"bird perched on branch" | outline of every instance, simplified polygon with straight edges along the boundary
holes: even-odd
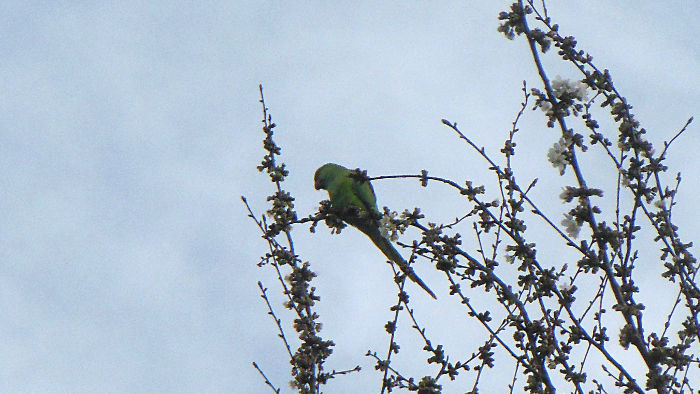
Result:
[[[415,273],[387,238],[382,235],[380,230],[379,221],[382,215],[377,208],[375,193],[368,179],[363,179],[359,176],[353,175],[354,171],[333,163],[327,163],[319,168],[314,174],[315,190],[324,189],[328,191],[331,207],[338,211],[338,216],[345,222],[351,225],[367,235],[386,257],[398,265],[407,277],[424,289],[430,296],[436,299],[435,295],[428,287]]]

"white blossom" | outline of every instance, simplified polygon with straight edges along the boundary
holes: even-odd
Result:
[[[661,200],[657,200],[654,204],[657,208],[664,210],[666,210],[666,205],[664,200],[660,199]]]
[[[561,194],[560,192],[559,198],[565,201],[569,201],[569,196],[570,192],[569,189],[563,188]]]
[[[551,115],[553,114],[552,109],[552,104],[548,101],[542,100],[544,101],[540,101],[538,105],[542,111],[546,113],[547,115]]]
[[[588,100],[588,96],[587,87],[583,82],[579,81],[573,81],[566,79],[564,79],[557,75],[552,81],[551,85],[556,97],[560,98],[567,94],[581,101],[585,101]]]
[[[554,167],[558,169],[561,175],[563,175],[565,171],[566,165],[566,153],[568,150],[568,141],[564,138],[562,138],[550,148],[547,155],[548,160],[552,165]]]
[[[398,216],[397,212],[393,211],[388,214],[384,214],[381,218],[379,222],[380,227],[379,228],[380,232],[383,237],[392,241],[398,240],[398,230],[392,219]]]
[[[565,231],[569,236],[573,238],[577,238],[579,234],[581,228],[576,222],[572,215],[568,213],[564,215],[564,219],[562,219],[561,224],[565,227]]]
[[[558,287],[561,292],[566,292],[571,291],[571,290],[573,287],[574,286],[570,283],[565,282],[561,283],[560,283]]]

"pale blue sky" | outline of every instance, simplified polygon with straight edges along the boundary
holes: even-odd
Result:
[[[328,161],[369,169],[371,175],[416,172],[425,167],[437,175],[492,181],[485,168],[440,122],[441,117],[456,121],[490,151],[497,152],[519,106],[521,81],[539,86],[523,40],[508,41],[496,31],[496,15],[510,3],[490,1],[379,3],[212,1],[34,2],[5,1],[0,7],[0,207],[0,311],[0,392],[265,392],[266,388],[250,363],[257,360],[277,385],[287,389],[289,364],[255,286],[258,279],[274,289],[272,272],[255,267],[266,247],[238,199],[245,194],[258,214],[265,209],[270,185],[254,168],[263,155],[257,85],[262,82],[290,175],[286,186],[295,197],[300,216],[310,214],[325,195],[312,189],[313,170]],[[700,58],[697,41],[696,4],[690,1],[643,2],[550,1],[550,15],[606,68],[632,104],[654,143],[666,140],[692,115],[698,115]],[[364,353],[370,348],[383,352],[387,340],[383,328],[394,293],[389,270],[362,235],[351,231],[335,238],[321,225],[313,237],[302,226],[294,230],[297,252],[317,268],[324,335],[338,343],[328,368],[345,369],[361,363],[362,374],[332,381],[328,393],[375,392],[381,379]],[[559,138],[544,126],[540,112],[527,111],[519,138],[521,179],[540,178],[565,183],[546,162],[546,148]],[[449,220],[462,210],[458,198],[415,188],[412,182],[376,183],[380,204],[399,210],[421,205],[436,220]],[[686,240],[697,239],[696,212],[698,126],[694,125],[675,147],[670,165],[685,171],[678,215]],[[427,325],[433,334],[449,337],[452,329],[470,329],[472,323],[453,316],[454,322]],[[448,300],[445,280],[425,266],[420,271],[440,297]],[[579,77],[549,54],[545,61],[554,76]],[[445,312],[434,307],[423,314],[424,321],[440,321]],[[434,306],[429,299],[416,295],[416,306]],[[536,191],[545,199],[560,184]],[[409,365],[419,354],[405,349]],[[552,213],[559,216],[566,208],[552,204]],[[479,343],[466,341],[469,353]]]

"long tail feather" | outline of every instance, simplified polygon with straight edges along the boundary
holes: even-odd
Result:
[[[437,299],[437,298],[430,288],[417,276],[413,270],[407,263],[400,254],[393,246],[389,240],[382,236],[378,228],[370,225],[358,225],[355,222],[354,226],[367,235],[372,241],[383,253],[387,258],[396,263],[407,277],[417,284],[429,294],[432,298]]]

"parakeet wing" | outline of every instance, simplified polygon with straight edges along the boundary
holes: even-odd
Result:
[[[373,214],[378,213],[378,210],[376,202],[376,196],[373,189],[372,185],[369,181],[363,182],[356,181],[351,179],[352,183],[352,188],[353,192],[362,205],[363,209],[367,212]]]

